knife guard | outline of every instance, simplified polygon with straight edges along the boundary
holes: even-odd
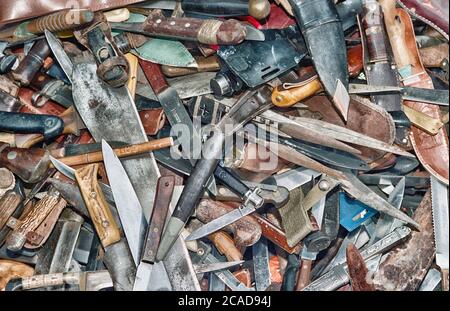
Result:
[[[202,72],[212,72],[219,71],[221,67],[218,59],[216,55],[208,57],[194,57],[198,67],[194,68],[178,67],[163,65],[161,69],[166,77],[176,77],[188,75],[197,73]]]
[[[154,202],[153,212],[149,222],[149,224],[142,257],[142,261],[152,263],[154,263],[156,259],[156,255],[163,231],[175,185],[175,180],[174,176],[161,176],[158,181]]]
[[[57,216],[54,218],[53,227],[62,209],[66,206],[67,202],[61,198],[59,192],[54,189],[50,189],[44,197],[37,203],[29,209],[20,217],[13,230],[7,237],[5,243],[7,248],[12,251],[19,251],[26,244],[27,240],[32,244],[36,244],[41,242],[45,237],[35,233],[35,231],[55,209]],[[49,231],[47,235],[48,238]]]
[[[46,39],[41,39],[35,43],[25,58],[21,61],[19,65],[12,73],[12,77],[22,85],[24,86],[28,86],[36,75],[43,65],[46,58],[50,56],[51,50],[48,44]]]
[[[199,43],[213,45],[235,45],[244,41],[246,36],[246,30],[244,25],[237,21],[232,19],[224,21],[209,19],[205,20],[194,18],[167,18],[163,15],[161,10],[154,10],[143,24],[143,29],[147,34],[152,35],[191,41],[198,41]]]
[[[258,242],[262,233],[261,226],[250,216],[246,216],[223,228],[226,232],[233,234],[234,239],[236,246],[240,247],[245,246],[251,246]],[[196,212],[196,216],[202,223],[207,223],[228,213],[235,209],[223,203],[210,200],[202,200],[197,207]]]
[[[35,148],[30,149],[16,148],[9,147],[6,143],[0,146],[0,165],[7,168],[22,179],[25,183],[35,183],[40,181],[46,173],[50,163],[49,154],[45,149]]]
[[[80,169],[76,171],[75,176],[81,191],[82,195],[87,207],[95,228],[103,247],[105,248],[115,243],[119,242],[121,238],[119,229],[115,221],[109,206],[106,201],[103,193],[98,183],[97,178],[99,166],[98,164],[92,164]]]
[[[10,260],[0,260],[0,291],[4,291],[6,286],[10,280],[17,278],[21,278],[28,277],[32,276],[34,273],[34,269],[29,266],[19,262]]]
[[[243,259],[243,255],[239,249],[237,248],[233,239],[229,234],[223,231],[218,231],[208,236],[208,239],[212,242],[219,252],[221,254],[225,256],[229,262],[237,261],[241,261]]]

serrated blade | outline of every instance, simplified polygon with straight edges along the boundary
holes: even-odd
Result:
[[[431,180],[432,205],[433,223],[435,240],[436,256],[436,264],[443,270],[449,270],[449,216],[448,193],[448,188],[432,175]]]
[[[126,237],[134,260],[137,266],[139,265],[140,259],[140,254],[143,244],[147,227],[147,223],[140,202],[124,168],[114,151],[105,140],[102,140],[102,149],[105,167],[108,177],[122,226]]]

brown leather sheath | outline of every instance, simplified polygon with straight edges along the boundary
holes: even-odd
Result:
[[[71,5],[79,5],[79,7],[72,7],[75,9],[89,9],[92,11],[98,11],[117,8],[129,5],[136,3],[143,2],[143,0],[111,0],[107,1],[89,0],[68,1],[62,0],[35,0],[31,1],[27,0],[4,0],[2,3],[2,8],[0,11],[0,26],[9,23],[46,15],[65,9],[70,8]]]
[[[449,28],[449,0],[396,0],[400,5],[408,11],[408,13],[422,21],[438,31],[448,40]]]
[[[415,151],[418,158],[427,171],[445,184],[449,185],[449,142],[445,127],[442,127],[437,134],[433,136],[426,133],[420,129],[412,126],[410,138]],[[405,28],[405,39],[407,47],[410,52],[412,64],[411,68],[412,73],[408,79],[402,81],[405,86],[426,88],[433,89],[433,84],[431,78],[426,72],[420,59],[412,22],[410,17],[406,11],[401,9],[397,9],[397,14]],[[441,119],[439,106],[417,102],[404,101],[404,105],[423,113],[435,119]]]
[[[151,109],[145,110],[139,112],[139,115],[143,124],[146,134],[152,136],[157,134],[165,124],[166,118],[163,108],[159,108],[155,109]]]
[[[331,101],[325,96],[315,96],[303,102],[307,106],[310,111],[320,114],[323,121],[338,125],[390,144],[394,143],[395,137],[395,124],[391,116],[385,110],[366,99],[358,96],[351,96],[348,115],[348,120],[346,124],[333,107]],[[373,161],[384,156],[386,152],[374,150],[370,148],[354,146],[362,152],[362,156],[366,157]]]

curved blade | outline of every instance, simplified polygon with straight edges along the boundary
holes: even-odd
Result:
[[[140,202],[126,172],[117,156],[109,145],[105,140],[102,140],[102,149],[105,167],[116,204],[120,220],[134,260],[137,266],[140,261],[140,254],[145,236],[147,225]]]
[[[73,64],[71,60],[67,54],[64,50],[63,47],[57,37],[53,35],[50,31],[46,30],[45,31],[45,36],[47,40],[48,44],[59,64],[69,80],[72,84],[73,70]]]

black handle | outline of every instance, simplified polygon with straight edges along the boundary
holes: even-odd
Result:
[[[0,111],[0,131],[11,132],[25,134],[34,134],[38,133],[43,135],[46,140],[51,139],[61,134],[64,129],[64,123],[62,119],[58,117],[49,115],[40,115]]]
[[[211,16],[231,17],[234,16],[245,16],[249,15],[249,4],[248,0],[233,0],[221,1],[199,0],[184,0],[182,3],[182,7],[185,12],[194,13]]]
[[[228,169],[224,167],[224,165],[222,161],[220,161],[214,173],[214,176],[222,183],[226,186],[232,191],[243,199],[247,193],[250,189],[250,188],[245,185],[233,172]]]

